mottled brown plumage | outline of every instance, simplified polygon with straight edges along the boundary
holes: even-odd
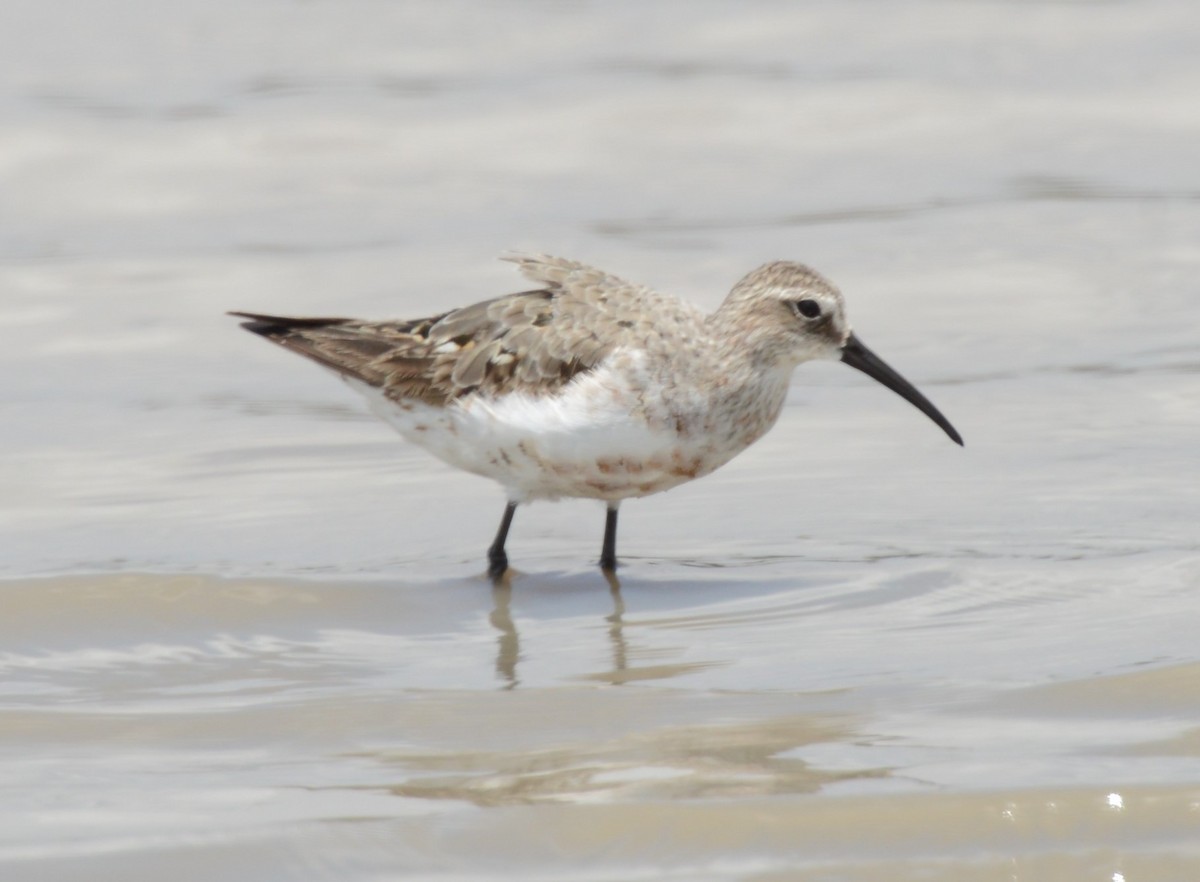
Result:
[[[619,344],[645,330],[646,316],[635,308],[646,299],[662,296],[572,261],[547,258],[512,257],[530,279],[546,284],[541,289],[506,295],[424,319],[372,322],[343,318],[292,318],[243,312],[230,313],[250,320],[244,327],[344,375],[369,384],[394,401],[416,401],[439,406],[475,392],[496,398],[515,391],[537,396],[552,394],[580,373],[593,368]]]

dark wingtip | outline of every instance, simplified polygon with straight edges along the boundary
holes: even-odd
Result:
[[[251,320],[240,323],[241,327],[255,334],[266,337],[276,337],[300,328],[317,328],[343,324],[350,320],[343,318],[301,318],[277,316],[236,311],[227,311],[227,315]]]
[[[240,323],[240,327],[255,334],[266,337],[276,336],[287,331],[287,325],[278,317],[235,311],[228,311],[227,315],[251,320]]]

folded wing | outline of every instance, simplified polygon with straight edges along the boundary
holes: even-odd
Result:
[[[582,265],[547,257],[518,257],[522,272],[545,287],[478,303],[429,318],[407,321],[369,322],[345,318],[294,318],[242,312],[230,313],[249,320],[242,327],[340,373],[379,388],[392,400],[416,400],[440,406],[472,393],[496,397],[515,391],[535,395],[550,394],[578,375],[594,368],[635,329],[635,323],[623,319],[633,301],[649,292]]]

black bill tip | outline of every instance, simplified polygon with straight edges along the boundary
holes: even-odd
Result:
[[[852,332],[842,348],[841,361],[873,378],[911,403],[938,425],[959,447],[964,445],[963,439],[957,431],[935,406],[911,384],[863,344]]]

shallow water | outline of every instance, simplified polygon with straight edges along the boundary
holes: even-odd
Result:
[[[104,2],[8,5],[0,32],[0,415],[0,770],[0,879],[321,879],[1076,880],[1200,879],[1200,652],[1197,648],[1200,259],[1200,66],[1192,46],[1200,15],[1189,3],[572,3],[213,3],[192,7]],[[802,367],[778,427],[714,477],[622,508],[620,584],[596,572],[603,510],[583,501],[523,508],[509,540],[516,576],[495,588],[480,573],[504,501],[496,489],[402,444],[335,380],[237,330],[224,309],[411,317],[518,288],[522,282],[492,256],[512,247],[569,254],[712,306],[744,271],[769,258],[806,259],[842,285],[860,336],[934,399],[968,440],[960,451],[903,401],[836,364]]]

